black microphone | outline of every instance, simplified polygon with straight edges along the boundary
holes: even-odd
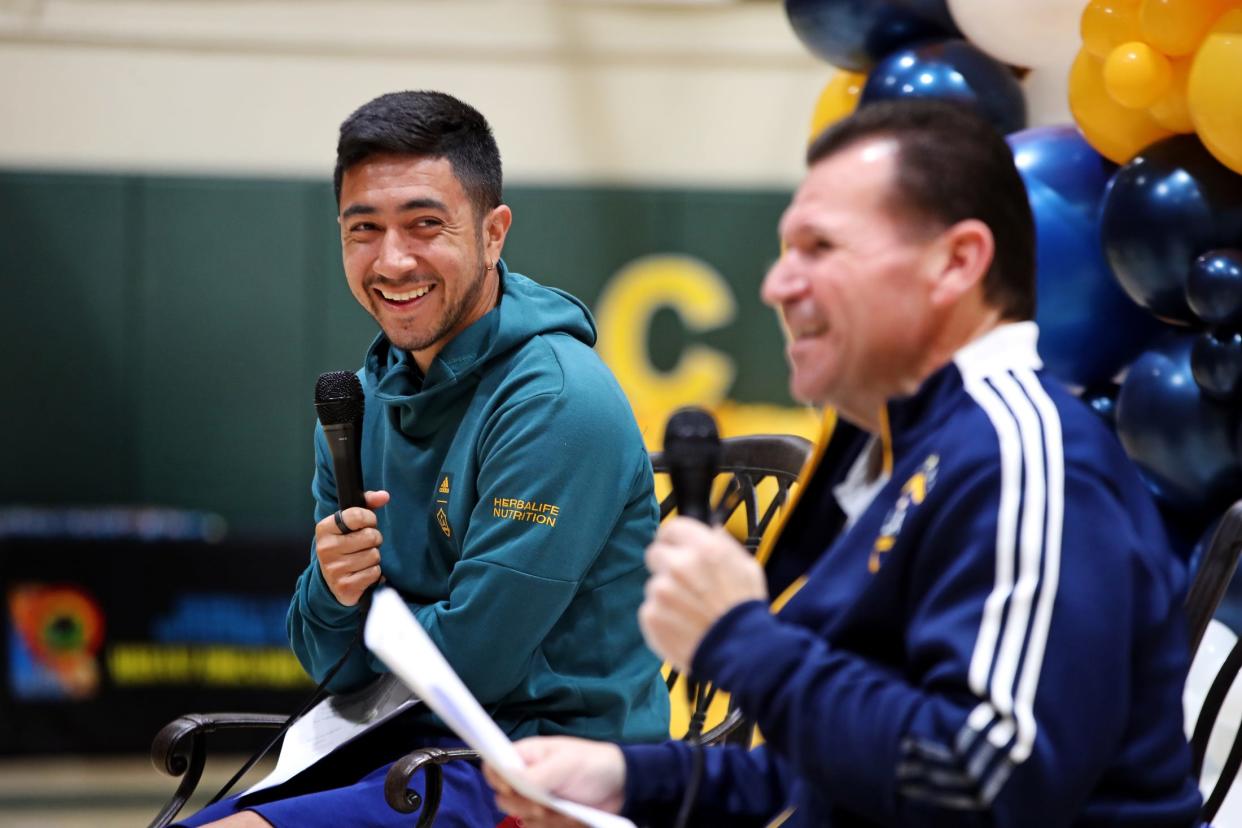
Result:
[[[318,378],[315,391],[315,407],[326,438],[332,460],[339,509],[365,505],[360,453],[365,402],[361,382],[355,374],[347,371],[333,371],[321,374]]]
[[[337,491],[339,509],[365,505],[362,483],[360,449],[365,401],[361,383],[354,373],[344,371],[322,373],[317,379],[315,393],[315,408],[327,440],[332,459]],[[362,637],[364,622],[369,609],[371,593],[369,588],[359,601],[361,616],[356,634],[340,658],[320,683],[304,706],[288,718],[269,742],[249,758],[235,774],[215,795],[208,804],[214,804],[223,798],[241,778],[280,741],[293,723],[301,718],[325,697],[327,686],[340,670]]]
[[[721,445],[715,420],[707,411],[696,407],[685,407],[674,412],[666,424],[664,444],[664,458],[667,465],[675,503],[679,514],[710,525],[712,521],[710,501],[711,486],[719,465]]]
[[[710,499],[711,485],[718,469],[721,453],[721,444],[715,419],[706,411],[695,406],[676,410],[665,425],[664,456],[678,513],[708,525],[712,523]],[[684,683],[691,714],[686,739],[692,747],[691,773],[674,824],[675,828],[684,828],[687,824],[701,785],[705,760],[703,753],[702,732],[715,689],[704,684],[688,673]]]

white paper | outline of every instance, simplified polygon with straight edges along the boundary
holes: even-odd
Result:
[[[269,775],[244,792],[248,794],[286,782],[337,749],[417,703],[416,699],[406,685],[391,675],[385,675],[361,690],[347,694],[333,695],[323,700],[290,727],[283,740],[276,766]]]
[[[512,743],[470,693],[399,597],[391,588],[381,588],[375,594],[364,632],[366,646],[439,715],[455,732],[520,793],[530,799],[596,828],[634,828],[634,824],[625,818],[557,797],[531,783],[522,772],[525,764]]]

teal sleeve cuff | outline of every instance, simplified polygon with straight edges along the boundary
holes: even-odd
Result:
[[[328,628],[345,629],[355,626],[360,612],[357,606],[346,606],[341,604],[332,593],[325,581],[319,566],[316,562],[311,564],[311,571],[308,575],[303,609],[312,619]]]

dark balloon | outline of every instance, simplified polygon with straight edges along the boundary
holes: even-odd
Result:
[[[1204,251],[1227,247],[1242,238],[1242,178],[1215,160],[1194,135],[1178,135],[1153,143],[1116,173],[1105,195],[1101,215],[1101,231],[1106,255],[1122,287],[1137,302],[1163,318],[1185,324],[1195,322],[1186,300],[1186,287],[1193,260]]]
[[[1201,390],[1211,397],[1226,402],[1242,399],[1242,333],[1213,331],[1202,334],[1195,338],[1191,356],[1192,373]]]
[[[884,56],[896,49],[912,43],[938,37],[952,36],[955,30],[919,14],[916,6],[930,4],[918,2],[905,3],[898,0],[786,0],[785,9],[793,30],[805,46],[815,55],[842,69],[864,73]]]
[[[892,0],[895,4],[911,11],[923,18],[934,22],[947,33],[955,37],[964,37],[961,33],[953,19],[946,0]]]
[[[879,100],[915,97],[958,101],[972,105],[1001,132],[1006,134],[1022,129],[1026,122],[1026,104],[1022,89],[1010,69],[963,40],[946,40],[897,50],[880,61],[869,75],[860,97],[860,106]]]
[[[1242,249],[1222,249],[1208,252],[1197,258],[1190,271],[1186,287],[1186,296],[1189,307],[1202,322],[1212,326],[1242,327]]]
[[[1146,352],[1132,364],[1119,392],[1117,411],[1117,432],[1125,449],[1138,466],[1149,486],[1167,505],[1184,514],[1209,515],[1242,493],[1242,467],[1234,447],[1240,413],[1205,396],[1193,379],[1190,366],[1190,354],[1194,337],[1186,336]]]

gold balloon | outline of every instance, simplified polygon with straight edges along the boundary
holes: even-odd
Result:
[[[1192,63],[1192,57],[1170,59],[1172,77],[1167,92],[1149,108],[1148,112],[1154,121],[1162,127],[1176,133],[1189,133],[1195,130],[1187,103],[1187,95],[1188,79]]]
[[[1103,60],[1119,45],[1123,43],[1142,40],[1139,19],[1139,8],[1136,0],[1093,0],[1084,9],[1080,22],[1080,31],[1085,49],[1093,56]]]
[[[1146,146],[1173,133],[1159,126],[1146,111],[1126,108],[1112,99],[1105,87],[1102,62],[1082,49],[1071,67],[1069,78],[1069,104],[1072,115],[1088,143],[1097,151],[1117,164],[1124,164]]]
[[[1106,88],[1111,97],[1118,103],[1131,109],[1145,109],[1151,106],[1167,92],[1172,82],[1172,70],[1169,59],[1143,42],[1133,41],[1118,46],[1110,53],[1103,66],[1103,75]]]
[[[1238,5],[1234,0],[1143,0],[1139,9],[1139,17],[1143,40],[1170,57],[1189,55],[1194,52],[1214,22],[1232,6]]]
[[[826,127],[850,114],[856,109],[861,92],[866,80],[865,74],[839,70],[826,85],[819,95],[812,116],[808,139],[808,143],[814,140]]]
[[[1236,172],[1242,173],[1242,97],[1239,93],[1239,80],[1242,76],[1242,10],[1235,10],[1222,17],[1204,40],[1195,57],[1190,73],[1187,94],[1187,102],[1195,128],[1204,144],[1218,160]]]

